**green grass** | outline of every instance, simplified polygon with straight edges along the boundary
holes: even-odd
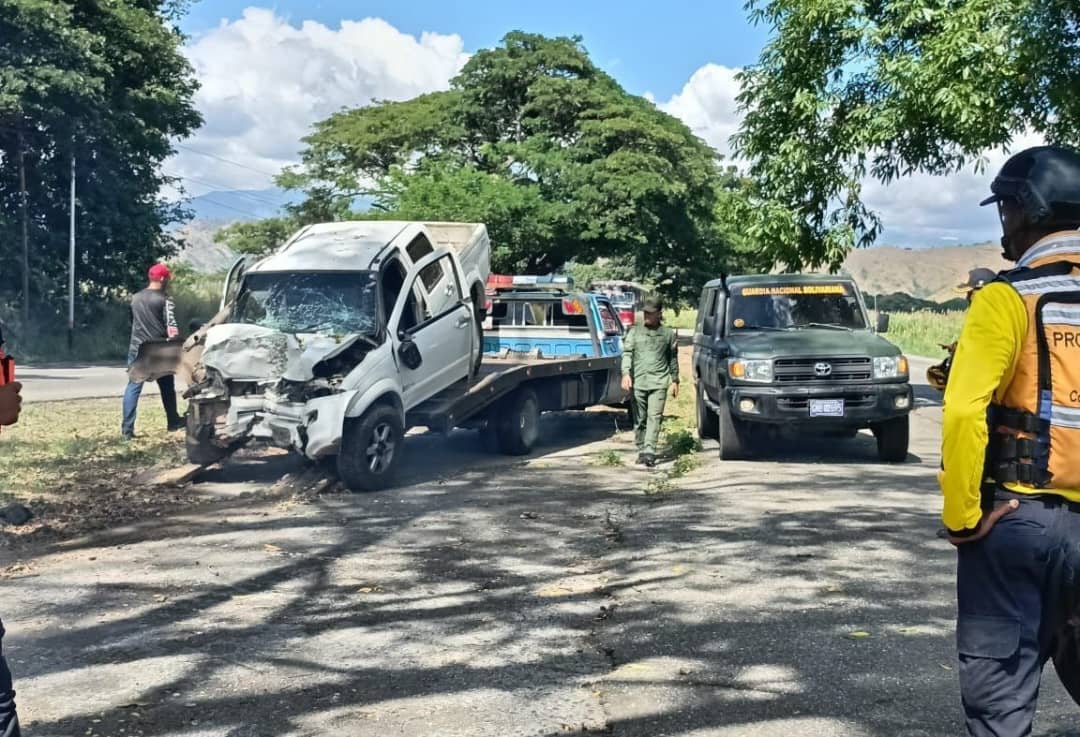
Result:
[[[959,337],[965,313],[961,312],[936,313],[926,312],[892,313],[890,317],[890,330],[884,337],[898,345],[905,354],[929,357],[944,357],[945,353],[940,347],[941,344],[950,344]]]
[[[617,452],[613,450],[609,450],[599,455],[596,461],[599,466],[618,467],[625,465],[621,455]]]
[[[677,313],[673,310],[665,310],[663,314],[663,324],[678,330],[681,335],[688,336],[692,336],[695,329],[697,314],[697,309],[683,309]]]
[[[0,496],[25,500],[33,496],[55,496],[77,489],[82,484],[91,485],[110,481],[119,486],[135,475],[156,465],[171,467],[184,463],[184,446],[182,433],[166,433],[164,413],[158,396],[144,395],[140,403],[136,430],[140,437],[128,443],[120,438],[121,402],[120,398],[49,402],[25,405],[18,423],[0,431],[0,478],[4,479]]]

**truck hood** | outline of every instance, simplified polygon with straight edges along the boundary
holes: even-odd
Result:
[[[224,379],[245,381],[270,382],[283,378],[299,382],[309,381],[314,378],[313,370],[316,365],[341,353],[366,336],[359,334],[332,336],[319,334],[303,335],[288,334],[255,325],[230,323],[214,326],[207,332],[202,357],[202,364],[217,371]]]
[[[879,357],[900,355],[897,347],[877,334],[867,331],[845,331],[817,328],[807,328],[781,332],[765,331],[748,331],[729,338],[732,355],[743,357],[805,357],[860,356]]]

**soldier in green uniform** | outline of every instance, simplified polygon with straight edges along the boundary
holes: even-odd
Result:
[[[674,399],[678,396],[679,382],[676,333],[671,329],[661,325],[662,302],[658,296],[644,299],[644,322],[632,326],[625,339],[622,361],[622,389],[633,393],[636,444],[639,451],[638,462],[650,467],[656,465],[656,449],[669,385]]]

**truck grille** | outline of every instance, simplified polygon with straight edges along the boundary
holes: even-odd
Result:
[[[872,360],[867,357],[832,358],[805,358],[777,359],[774,363],[774,371],[775,381],[779,383],[835,383],[865,381],[872,379]],[[824,376],[816,369],[820,365],[828,366],[828,372]]]

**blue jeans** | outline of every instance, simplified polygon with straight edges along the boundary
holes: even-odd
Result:
[[[122,434],[133,434],[135,425],[138,403],[144,383],[129,380],[123,396],[123,409]],[[179,425],[183,420],[178,413],[174,378],[171,374],[157,379],[159,389],[167,420],[170,425]],[[128,367],[135,361],[135,353],[128,356]]]
[[[13,688],[11,673],[3,656],[2,643],[4,632],[3,625],[0,621],[0,737],[20,737],[20,730],[14,698],[16,694]]]
[[[959,678],[968,734],[977,737],[1022,737],[1031,733],[1043,666],[1053,653],[1066,602],[1077,583],[1080,566],[1080,550],[1073,544],[1080,539],[1080,505],[1068,503],[1056,496],[1033,497],[998,490],[995,505],[1016,497],[1021,502],[1018,509],[1004,516],[983,540],[958,546],[957,577],[958,615],[956,636],[959,656]]]

